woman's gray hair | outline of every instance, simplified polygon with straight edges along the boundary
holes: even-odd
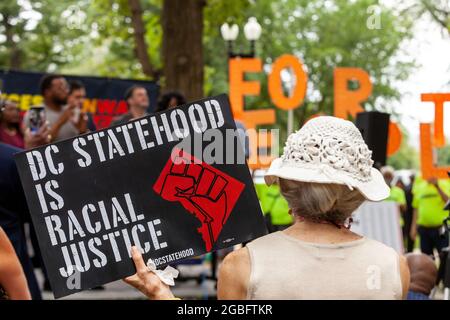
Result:
[[[350,190],[347,185],[304,182],[289,180],[280,178],[279,182],[281,193],[287,201],[290,208],[295,215],[314,221],[328,221],[339,224],[343,224],[351,215],[365,200],[364,196],[356,189]]]

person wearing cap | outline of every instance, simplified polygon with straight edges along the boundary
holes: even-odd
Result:
[[[386,199],[391,193],[380,172],[374,168],[371,153],[357,128],[352,122],[333,117],[321,116],[310,120],[299,130],[288,137],[282,157],[274,160],[265,176],[266,184],[278,184],[282,194],[286,199],[296,223],[282,231],[272,233],[252,241],[242,248],[229,254],[224,260],[219,271],[217,293],[218,299],[401,299],[406,297],[409,285],[409,272],[406,260],[393,249],[381,243],[356,234],[350,231],[351,215],[365,200],[378,201]],[[123,280],[138,289],[152,299],[175,299],[166,280],[156,272],[146,266],[139,251],[134,246],[131,253],[138,273]]]

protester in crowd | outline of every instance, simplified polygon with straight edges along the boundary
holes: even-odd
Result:
[[[221,266],[218,281],[218,299],[398,299],[405,298],[409,287],[409,272],[406,259],[391,248],[379,242],[361,236],[349,231],[350,215],[366,200],[379,201],[389,197],[389,189],[379,171],[372,167],[371,154],[358,129],[351,122],[333,117],[318,117],[309,121],[298,131],[289,136],[282,157],[273,161],[265,177],[267,184],[278,183],[282,194],[286,199],[291,212],[295,218],[295,224],[283,231],[272,233],[250,242],[244,247],[228,255]],[[151,299],[174,299],[173,295],[168,286],[146,266],[139,251],[133,246],[132,255],[137,270],[136,274],[123,280],[139,289]]]
[[[36,279],[31,261],[27,251],[25,234],[22,226],[24,221],[29,221],[29,213],[24,193],[13,156],[16,153],[23,150],[1,143],[0,144],[0,225],[9,238],[19,260],[25,274],[31,294],[33,299],[41,299],[40,290]],[[48,143],[48,136],[49,128],[45,123],[36,134],[31,134],[28,129],[25,133],[24,143],[26,148],[31,148]],[[3,261],[0,256],[0,263]]]
[[[0,226],[0,300],[10,299],[13,300],[30,300],[31,296],[23,270],[12,245],[6,234]]]
[[[385,166],[380,169],[380,170],[386,183],[390,188],[390,192],[389,197],[384,201],[392,201],[398,204],[401,213],[405,212],[406,206],[405,192],[399,187],[397,185],[393,185],[394,173],[395,172],[393,168],[389,166]]]
[[[50,138],[51,142],[57,141],[74,137],[87,131],[86,117],[78,117],[78,121],[74,121],[74,113],[75,105],[67,105],[67,100],[69,92],[69,86],[66,80],[63,76],[52,74],[46,75],[41,79],[40,90],[44,100],[45,117],[50,125]],[[24,126],[25,128],[29,127],[29,113],[27,112],[24,118]]]
[[[156,110],[157,112],[164,111],[170,109],[186,104],[187,102],[184,95],[181,93],[177,91],[170,91],[162,95],[158,103],[158,106]]]
[[[409,177],[409,184],[403,185],[403,189],[405,194],[406,205],[406,209],[404,212],[403,218],[404,222],[403,227],[403,237],[405,242],[405,246],[406,252],[412,252],[414,248],[414,241],[411,237],[410,232],[412,223],[413,215],[414,210],[412,206],[413,200],[413,193],[412,191],[415,178],[414,171]]]
[[[450,192],[450,180],[446,179],[439,180],[435,178],[425,180],[417,176],[414,183],[413,190],[414,198],[412,204],[414,210],[411,231],[411,238],[415,239],[418,232],[420,239],[420,246],[422,253],[433,256],[435,248],[439,254],[443,249],[449,245],[448,233],[440,234],[444,219],[448,217],[448,211],[444,210],[444,207],[449,198]]]
[[[80,125],[86,126],[89,131],[96,131],[96,126],[93,120],[91,113],[87,112],[83,112],[83,105],[86,98],[86,90],[84,85],[81,81],[75,80],[71,80],[73,81],[69,81],[69,92],[67,102],[69,108],[73,108],[74,111],[72,120],[74,123],[78,123],[80,117],[86,117],[87,121],[82,121]],[[80,128],[80,133],[87,132],[86,128]]]
[[[0,100],[0,142],[2,142],[14,146],[18,148],[24,148],[24,139],[20,124],[21,120],[20,115],[20,109],[16,103],[8,100]]]
[[[148,94],[146,88],[138,85],[135,85],[129,88],[128,88],[125,94],[124,99],[126,101],[128,108],[128,113],[125,114],[112,121],[111,126],[123,124],[128,122],[134,119],[140,118],[146,116],[149,106],[149,99]]]
[[[390,188],[390,192],[389,197],[384,201],[388,201],[396,203],[398,207],[398,216],[401,229],[404,227],[404,221],[403,216],[406,209],[406,200],[404,190],[397,186],[398,185],[393,185],[394,173],[395,172],[393,168],[389,166],[383,166],[380,170],[386,183]]]
[[[410,253],[406,255],[407,261],[410,272],[410,287],[408,293],[407,300],[428,300],[431,292],[435,285],[437,279],[438,273],[436,266],[433,260],[428,256],[424,254],[418,253]]]

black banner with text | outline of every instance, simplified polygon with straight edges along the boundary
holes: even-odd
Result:
[[[133,85],[138,85],[146,88],[150,102],[148,113],[156,110],[159,87],[156,82],[149,81],[87,76],[64,75],[67,80],[76,80],[82,82],[86,88],[86,98],[83,103],[83,111],[91,113],[94,123],[98,129],[108,127],[114,118],[128,112],[128,109],[124,97],[126,90]],[[16,102],[22,112],[26,112],[31,106],[43,104],[43,98],[40,94],[39,89],[40,81],[45,73],[4,70],[0,70],[0,90],[2,93],[1,98],[10,100]]]

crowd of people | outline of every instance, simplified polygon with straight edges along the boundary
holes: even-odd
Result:
[[[396,177],[394,169],[385,166],[379,172],[370,165],[370,155],[365,160],[366,153],[344,159],[347,166],[337,167],[325,157],[314,165],[331,167],[336,173],[331,177],[303,163],[307,157],[297,156],[306,150],[318,153],[333,147],[318,138],[324,146],[310,145],[302,149],[305,138],[317,134],[317,129],[328,126],[335,128],[332,134],[352,133],[338,137],[349,147],[357,143],[360,151],[367,148],[357,130],[350,122],[331,117],[321,117],[309,121],[302,129],[289,137],[282,157],[274,161],[266,174],[266,181],[270,186],[256,184],[257,193],[266,218],[270,234],[254,241],[227,256],[219,269],[218,298],[248,299],[336,298],[428,299],[432,290],[442,278],[442,262],[449,243],[448,233],[443,231],[443,222],[449,212],[443,209],[450,197],[450,180],[424,179],[413,173],[405,181]],[[34,107],[44,110],[45,118],[38,128],[33,128],[32,116],[28,110],[23,116],[16,102],[3,100],[0,105],[0,237],[0,297],[15,299],[41,299],[41,289],[51,290],[33,228],[26,234],[24,224],[32,225],[24,194],[13,157],[19,151],[74,137],[96,129],[92,114],[83,111],[83,102],[86,97],[86,89],[80,81],[68,81],[61,75],[45,75],[40,84],[40,92],[43,98],[43,105]],[[350,232],[351,214],[366,200],[383,200],[397,203],[406,256],[400,255],[387,246]],[[123,94],[128,107],[128,112],[114,119],[110,125],[118,125],[148,115],[150,109],[162,111],[187,103],[184,96],[176,91],[162,95],[157,106],[151,107],[147,89],[135,84]],[[173,298],[170,289],[149,271],[142,272],[143,262],[139,252],[133,250],[133,259],[139,272],[125,281],[138,288],[151,298]],[[371,264],[382,265],[381,271],[390,284],[375,292],[364,287],[365,267]],[[43,284],[38,284],[34,271],[35,266],[42,268],[45,280]],[[34,255],[31,260],[27,246],[28,241],[32,243]],[[326,271],[336,267],[341,271],[330,275]],[[320,286],[327,287],[326,291],[317,290]],[[330,257],[345,257],[340,260]]]

